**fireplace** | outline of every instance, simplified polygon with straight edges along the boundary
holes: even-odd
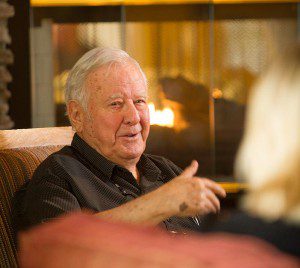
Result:
[[[148,140],[147,152],[164,156],[183,168],[190,163],[193,158],[199,161],[199,175],[214,177],[232,177],[234,158],[242,135],[247,97],[253,83],[264,69],[274,53],[279,51],[299,37],[299,24],[298,3],[279,1],[258,4],[256,0],[245,5],[236,0],[234,4],[185,4],[182,0],[182,4],[160,5],[141,5],[67,6],[32,6],[32,35],[33,103],[33,121],[35,127],[55,125],[60,126],[69,124],[65,115],[63,92],[64,84],[69,70],[79,57],[88,50],[97,46],[112,46],[124,49],[140,63],[149,81],[149,107],[151,115],[151,133]],[[43,64],[47,61],[53,64]]]

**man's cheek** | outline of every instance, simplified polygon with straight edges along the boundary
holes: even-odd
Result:
[[[101,131],[99,134],[100,139],[104,141],[108,146],[111,146],[114,142],[115,144],[116,138],[116,133],[113,131]],[[109,129],[107,126],[107,130]]]
[[[144,111],[143,111],[140,116],[141,116],[142,121],[146,124],[150,124],[150,113],[148,109]]]
[[[93,124],[90,124],[92,123],[88,121],[86,122],[85,122],[83,126],[84,130],[85,133],[89,136],[94,138],[95,137],[95,133],[94,129]]]

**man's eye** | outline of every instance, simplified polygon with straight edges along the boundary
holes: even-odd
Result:
[[[145,100],[141,99],[140,99],[135,102],[136,103],[138,104],[145,103]]]
[[[113,102],[109,105],[114,107],[118,106],[121,106],[122,103],[120,102]]]

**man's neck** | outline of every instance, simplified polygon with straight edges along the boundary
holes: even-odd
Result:
[[[131,172],[135,179],[139,182],[140,178],[140,176],[137,166],[137,162],[139,161],[133,160],[128,160],[130,161],[125,161],[121,163],[116,163],[116,161],[112,161],[115,163],[125,168],[129,171]]]

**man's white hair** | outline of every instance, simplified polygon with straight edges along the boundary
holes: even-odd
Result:
[[[141,73],[146,83],[147,83],[146,77],[140,66],[137,61],[132,58],[124,51],[120,49],[114,48],[108,48],[98,47],[89,51],[82,56],[76,63],[69,73],[66,84],[65,89],[65,101],[66,105],[70,100],[77,100],[82,106],[87,111],[88,100],[88,96],[87,91],[84,87],[85,81],[88,75],[94,70],[106,64],[115,62],[124,63],[129,61],[137,66]]]
[[[289,220],[300,224],[300,44],[291,50],[284,51],[282,54],[262,77],[253,90],[251,94],[247,115],[245,133],[237,157],[235,166],[236,176],[246,179],[249,184],[249,192],[244,201],[244,208],[248,211],[263,218],[270,220],[281,219]]]

